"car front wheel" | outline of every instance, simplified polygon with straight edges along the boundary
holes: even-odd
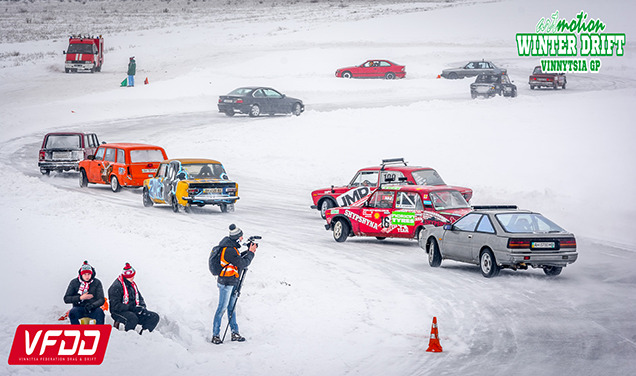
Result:
[[[441,264],[441,255],[439,249],[438,243],[435,239],[431,239],[430,243],[428,245],[428,261],[430,266],[433,267],[439,267]]]
[[[544,273],[549,276],[557,276],[560,274],[561,274],[563,268],[562,267],[550,266],[544,266],[543,269]]]
[[[346,71],[341,74],[342,79],[343,78],[347,78],[348,79],[353,77],[351,72],[347,71]]]
[[[249,116],[252,117],[257,117],[260,115],[261,111],[259,105],[255,104],[250,107]]]
[[[449,80],[450,79],[457,79],[459,78],[457,74],[458,73],[452,72],[448,75]]]
[[[320,206],[321,217],[324,219],[326,219],[326,211],[335,206],[334,202],[333,201],[329,199],[324,199],[326,200],[323,200]]]
[[[302,114],[302,109],[300,103],[295,103],[292,107],[292,114],[296,116],[300,116],[301,112]]]
[[[88,181],[85,170],[83,169],[80,170],[79,186],[82,188],[87,187],[88,183]]]
[[[496,276],[499,274],[500,268],[496,263],[494,255],[490,249],[485,249],[482,253],[480,257],[480,268],[483,276],[487,278],[491,278]]]
[[[149,207],[153,206],[153,202],[149,196],[149,193],[148,188],[144,187],[143,189],[142,198],[144,207]]]
[[[111,178],[110,182],[111,184],[111,190],[114,192],[118,192],[121,190],[121,186],[118,181],[117,177],[114,175],[112,175]]]
[[[333,226],[333,235],[334,239],[338,242],[344,242],[347,238],[349,234],[349,225],[343,220],[338,220]]]

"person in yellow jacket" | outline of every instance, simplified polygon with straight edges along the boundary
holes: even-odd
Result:
[[[221,253],[220,258],[222,269],[217,278],[217,285],[219,289],[219,303],[214,317],[213,326],[213,335],[212,342],[215,344],[221,344],[220,333],[220,327],[223,314],[227,311],[229,323],[231,330],[231,340],[241,342],[246,340],[239,333],[239,329],[236,318],[235,306],[236,298],[235,291],[238,285],[241,271],[248,267],[255,255],[257,244],[252,243],[247,251],[241,253],[238,248],[242,247],[240,243],[243,239],[243,231],[234,224],[229,225],[229,235],[223,238],[219,244],[221,248]]]

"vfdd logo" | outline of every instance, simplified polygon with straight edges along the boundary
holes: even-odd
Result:
[[[108,325],[19,325],[16,331],[8,362],[11,365],[64,365],[75,364],[98,365],[103,362],[112,326]]]

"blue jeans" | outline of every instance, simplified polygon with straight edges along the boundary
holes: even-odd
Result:
[[[89,317],[96,320],[96,325],[104,325],[105,315],[101,308],[96,308],[89,314],[84,307],[73,307],[69,312],[69,320],[72,325],[79,325],[79,319],[85,317]]]
[[[223,315],[226,310],[228,311],[228,318],[230,317],[231,309],[235,308],[236,297],[233,293],[236,287],[232,285],[224,285],[217,283],[219,290],[219,303],[214,317],[213,326],[213,336],[220,336],[220,327]],[[239,333],[239,329],[236,320],[236,311],[229,320],[232,333]]]
[[[134,75],[129,75],[128,78],[128,86],[134,86]]]

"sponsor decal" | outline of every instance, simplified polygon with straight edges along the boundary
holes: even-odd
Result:
[[[353,203],[365,197],[371,193],[370,187],[362,186],[349,190],[336,198],[337,202],[339,206],[349,206]]]
[[[534,33],[516,33],[518,56],[564,57],[560,59],[541,59],[540,63],[543,73],[599,73],[602,64],[600,59],[595,57],[618,56],[624,56],[626,37],[625,33],[602,33],[607,27],[601,19],[588,18],[588,13],[582,10],[573,18],[569,21],[565,19],[559,19],[559,11],[557,10],[548,18],[541,18],[536,25]],[[586,57],[592,57],[589,61]]]
[[[331,209],[330,212],[330,214],[334,215],[335,214],[339,214],[339,209]]]
[[[398,190],[403,187],[401,186],[397,185],[399,186],[382,186],[382,189]]]
[[[345,210],[344,215],[354,221],[368,226],[376,230],[378,229],[379,225],[371,220],[363,217],[348,210]]]
[[[396,225],[407,225],[413,226],[415,223],[415,213],[411,212],[394,212],[391,216],[391,224]]]
[[[120,167],[118,168],[119,174],[120,175],[124,175],[126,170],[124,169],[126,168]]]
[[[9,365],[98,365],[102,363],[105,355],[112,326],[108,325],[58,325],[24,324],[17,327],[8,361]]]

